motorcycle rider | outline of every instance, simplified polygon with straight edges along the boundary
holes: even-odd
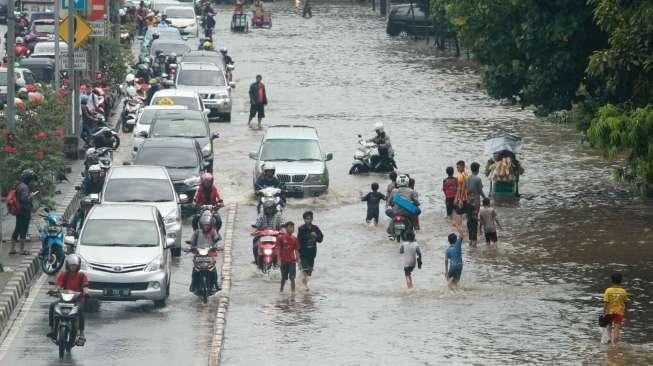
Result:
[[[96,165],[91,165],[88,169],[88,173],[84,179],[82,186],[82,191],[84,195],[96,194],[100,193],[103,187],[104,183],[104,178],[102,175],[102,170],[99,164],[94,164]]]
[[[388,200],[389,207],[386,211],[386,215],[392,219],[397,215],[401,215],[409,219],[413,215],[407,212],[393,201],[397,195],[411,202],[416,206],[420,206],[417,193],[409,187],[410,178],[407,174],[402,174],[397,177],[396,184],[397,188],[393,191]],[[392,232],[394,221],[391,220],[387,230],[388,234],[392,237],[393,231]],[[419,215],[418,211],[417,215]]]
[[[99,199],[97,194],[90,194],[83,198],[79,208],[73,217],[69,224],[69,228],[71,228],[75,237],[79,235],[78,231],[82,226],[88,213],[95,203],[99,203]]]
[[[207,37],[212,36],[212,32],[215,27],[216,23],[213,12],[209,12],[204,15],[204,16],[202,20],[202,25],[204,29],[206,38]]]
[[[234,64],[234,62],[230,55],[228,55],[228,49],[225,47],[221,47],[219,50],[223,57],[225,67],[225,69],[227,65]]]
[[[255,185],[256,191],[264,188],[269,187],[281,188],[281,184],[279,180],[275,175],[276,168],[274,164],[270,163],[264,163],[262,166],[263,173],[258,177]]]
[[[80,272],[81,258],[76,254],[69,254],[65,260],[65,272],[60,272],[57,277],[55,283],[56,289],[60,291],[65,290],[73,291],[82,293],[82,299],[88,296],[88,292],[89,280],[85,273]],[[79,330],[78,334],[77,345],[82,346],[85,341],[84,333],[85,323],[81,305],[78,311],[78,326]],[[54,326],[54,308],[59,301],[57,300],[50,304],[49,311],[49,321],[50,331],[47,336],[55,341],[57,336]]]
[[[158,79],[154,78],[153,78],[149,80],[150,87],[147,91],[145,105],[149,105],[155,93],[159,91],[160,89],[159,83]]]
[[[218,243],[221,238],[218,232],[213,225],[213,219],[209,212],[205,212],[199,219],[199,228],[193,232],[191,239],[191,249],[198,249],[215,248],[220,250]],[[215,268],[211,276],[212,285],[217,291],[221,290],[220,286],[218,282],[217,272]],[[191,292],[195,292],[195,285],[199,280],[199,272],[192,271],[192,281],[190,287]]]
[[[169,20],[168,21],[167,16],[166,14],[162,14],[157,26],[162,28],[165,27],[171,26],[171,24]]]
[[[393,151],[389,136],[385,132],[383,123],[377,122],[374,127],[375,133],[376,131],[376,136],[366,141],[371,142],[377,145],[381,164],[387,166],[391,168],[395,167],[393,158],[394,156],[394,151]]]
[[[255,224],[251,226],[258,231],[267,229],[279,231],[281,228],[283,221],[281,214],[277,212],[275,203],[271,201],[268,201],[263,204],[263,211],[258,217]],[[258,249],[259,237],[255,237],[253,241],[253,255],[254,259],[253,263],[257,265],[258,253]]]
[[[211,173],[205,172],[200,176],[200,185],[197,190],[193,199],[193,206],[198,209],[204,205],[211,205],[217,208],[225,207],[224,206],[223,200],[218,189],[214,184],[214,179]],[[221,229],[222,223],[221,218],[217,210],[214,215],[215,224],[217,232]],[[192,225],[195,230],[197,228],[199,217],[196,215],[193,219]]]

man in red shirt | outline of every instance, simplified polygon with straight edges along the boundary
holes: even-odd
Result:
[[[266,91],[265,86],[262,82],[262,78],[261,74],[256,76],[256,81],[250,85],[249,93],[250,101],[250,112],[248,124],[251,128],[251,122],[254,117],[258,115],[258,127],[260,130],[261,126],[262,120],[265,116],[264,106],[268,104]]]
[[[82,298],[88,296],[88,291],[89,281],[87,275],[80,271],[81,259],[77,254],[70,254],[65,261],[65,272],[60,272],[57,277],[55,283],[56,288],[60,291],[65,290],[73,291],[82,293]],[[81,305],[78,312],[78,320],[79,333],[78,344],[83,345],[85,340],[84,333],[84,327],[85,323]],[[58,301],[51,303],[49,309],[49,318],[50,332],[47,336],[54,339],[57,337],[54,327],[54,309]]]
[[[193,206],[198,209],[204,205],[211,205],[216,207],[214,217],[216,229],[219,232],[221,228],[222,222],[221,218],[217,210],[218,209],[224,206],[223,200],[217,188],[214,184],[214,179],[211,173],[205,172],[200,176],[200,184],[193,199]],[[199,215],[195,215],[192,221],[192,226],[194,230],[198,230],[198,225]]]
[[[297,237],[293,235],[294,231],[294,223],[291,220],[283,225],[283,232],[277,236],[277,241],[279,257],[278,261],[280,262],[281,277],[280,292],[283,292],[285,283],[289,279],[291,283],[291,292],[294,293],[295,291],[296,263],[297,262],[299,245]]]

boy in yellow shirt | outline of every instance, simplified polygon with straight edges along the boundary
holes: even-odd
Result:
[[[609,315],[611,319],[611,323],[608,326],[608,333],[610,338],[610,342],[614,345],[620,339],[620,330],[623,324],[626,306],[626,302],[629,302],[626,290],[621,286],[622,280],[622,273],[614,273],[611,277],[612,285],[605,290],[604,295],[604,314]]]

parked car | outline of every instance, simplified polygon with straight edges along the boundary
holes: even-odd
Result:
[[[199,111],[183,110],[177,110],[175,111],[165,111],[165,113],[158,113],[153,120],[149,131],[140,133],[140,138],[162,138],[166,137],[189,138],[195,139],[199,144],[202,157],[207,163],[206,170],[213,173],[213,162],[214,158],[213,149],[213,140],[219,137],[218,133],[211,133],[205,114]],[[137,150],[139,145],[134,145]]]
[[[151,106],[146,106],[142,108],[138,116],[133,132],[134,145],[137,146],[143,141],[142,132],[150,133],[149,132],[152,121],[160,114],[164,116],[167,111],[174,110],[182,110],[189,109],[185,106],[177,105],[155,105]]]
[[[46,58],[55,59],[55,41],[46,41],[44,42],[39,42],[35,44],[34,49],[30,57],[33,58]],[[67,55],[68,45],[64,41],[59,41],[60,56]]]
[[[44,58],[37,58],[29,57],[20,61],[21,66],[30,70],[34,77],[35,81],[44,84],[50,84],[54,81],[55,63],[54,59]]]
[[[389,36],[396,36],[402,33],[405,33],[409,35],[433,35],[435,31],[432,19],[421,10],[419,6],[412,4],[399,4],[391,7],[388,17],[386,31]]]
[[[178,57],[182,57],[191,51],[191,49],[187,42],[182,40],[162,39],[157,39],[152,42],[149,51],[150,57],[154,58],[156,50],[161,50],[165,55],[169,55],[175,52]]]
[[[184,106],[191,110],[201,111],[205,111],[204,105],[198,93],[194,91],[187,90],[167,89],[157,91],[153,96],[150,105],[179,105]],[[208,111],[204,112],[208,114]]]
[[[81,270],[89,277],[89,297],[104,300],[120,301],[151,300],[158,306],[164,306],[170,292],[171,274],[169,248],[174,245],[174,239],[167,237],[163,216],[155,207],[130,204],[118,204],[116,205],[95,205],[88,214],[76,244],[76,252],[81,258]],[[75,243],[74,237],[66,237],[66,243]]]
[[[224,72],[221,68],[211,63],[194,63],[182,62],[179,68],[176,76],[175,85],[178,90],[192,90],[198,92],[202,100],[205,108],[209,110],[208,119],[220,118],[226,121],[230,121],[232,108],[231,91],[232,84],[228,82]]]
[[[29,69],[20,67],[14,69],[15,73],[15,83],[16,91],[28,84],[32,84],[37,83],[32,73]],[[0,67],[0,105],[3,105],[7,103],[7,87],[8,81],[7,74],[7,69]]]
[[[196,191],[200,183],[200,177],[201,173],[207,170],[209,163],[204,160],[199,143],[193,139],[189,138],[151,138],[145,140],[141,146],[139,147],[133,162],[139,165],[155,165],[165,167],[173,183],[175,191],[180,195],[185,194],[188,198],[194,197]],[[182,208],[190,208],[190,199],[182,205]]]
[[[184,41],[184,39],[177,28],[171,27],[157,28],[159,27],[149,27],[146,32],[142,39],[141,48],[141,54],[149,54],[151,44],[154,40],[154,33],[158,34],[158,40],[175,41]]]
[[[171,179],[165,168],[158,166],[114,166],[107,173],[104,187],[100,198],[102,204],[113,204],[136,203],[156,207],[162,215],[168,238],[174,239],[174,245],[171,249],[174,256],[181,256],[181,237],[182,233],[180,203],[187,201],[189,197],[176,195]]]
[[[191,6],[167,6],[163,12],[166,15],[172,26],[178,29],[182,35],[187,35],[197,37],[199,37],[199,29],[194,8]]]
[[[326,162],[332,160],[333,153],[323,154],[317,133],[314,127],[299,125],[276,125],[268,128],[261,142],[259,149],[249,154],[250,158],[255,160],[253,171],[253,185],[262,172],[261,166],[268,161],[276,165],[276,175],[289,194],[308,195],[317,196],[327,191],[329,184],[329,176]]]
[[[205,50],[195,50],[197,51],[192,51],[184,56],[183,62],[204,63],[210,63],[215,65],[219,67],[224,71],[224,58],[221,53],[217,51]]]

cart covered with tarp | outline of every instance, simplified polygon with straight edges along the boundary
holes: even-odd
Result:
[[[485,174],[490,180],[490,195],[496,198],[504,198],[519,197],[519,177],[524,174],[524,170],[517,157],[522,148],[522,140],[519,136],[509,133],[495,133],[490,135],[486,138],[485,147],[485,154],[490,157],[486,165]]]

